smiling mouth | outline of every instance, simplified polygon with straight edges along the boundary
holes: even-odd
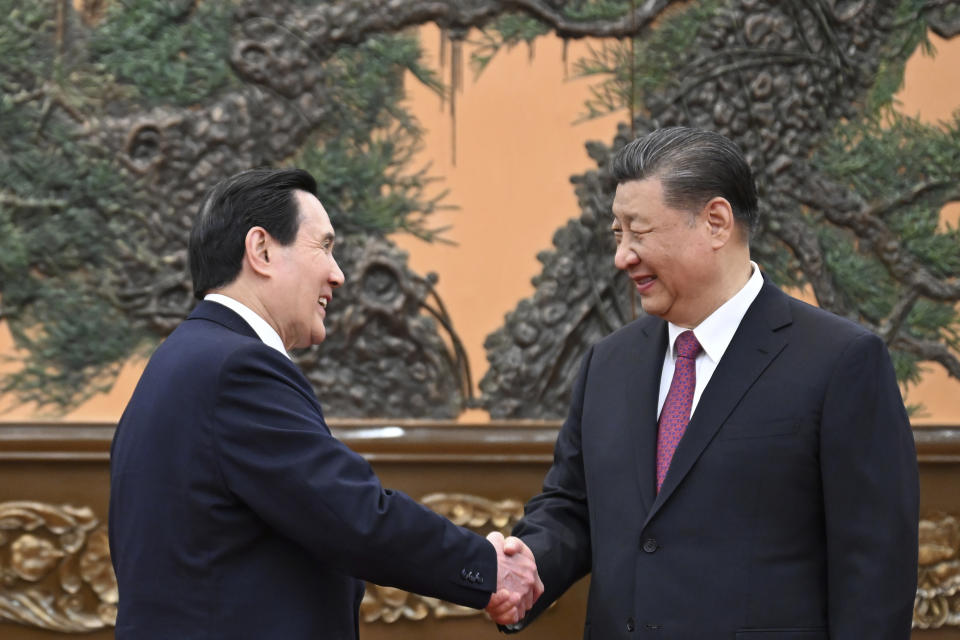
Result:
[[[320,297],[318,300],[319,305],[325,309],[326,309],[328,302],[328,300],[324,297]]]

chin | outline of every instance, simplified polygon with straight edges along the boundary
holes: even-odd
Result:
[[[644,304],[641,298],[641,303],[640,305],[643,312],[649,315],[660,317],[662,318],[669,310],[664,308],[660,305],[652,304]]]

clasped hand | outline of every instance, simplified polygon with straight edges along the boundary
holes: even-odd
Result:
[[[543,584],[539,577],[534,556],[528,547],[518,538],[512,536],[505,539],[501,533],[494,531],[486,537],[497,551],[498,573],[497,590],[492,596],[485,610],[496,623],[505,625],[519,622],[525,615],[544,591]]]

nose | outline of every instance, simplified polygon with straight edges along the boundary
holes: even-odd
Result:
[[[333,268],[330,273],[329,280],[330,285],[334,288],[342,286],[345,280],[345,277],[336,260],[331,255],[331,259],[333,263]]]
[[[614,258],[615,267],[621,270],[626,270],[639,262],[639,258],[636,253],[626,243],[621,241],[617,246]]]

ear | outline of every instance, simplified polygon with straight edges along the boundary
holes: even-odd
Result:
[[[704,207],[702,214],[709,230],[711,245],[717,250],[727,244],[736,232],[736,221],[730,204],[724,197],[713,197]]]
[[[249,229],[245,237],[244,245],[245,249],[244,257],[244,261],[255,273],[265,276],[269,276],[272,270],[271,256],[270,252],[273,246],[273,239],[263,227],[255,226]]]

